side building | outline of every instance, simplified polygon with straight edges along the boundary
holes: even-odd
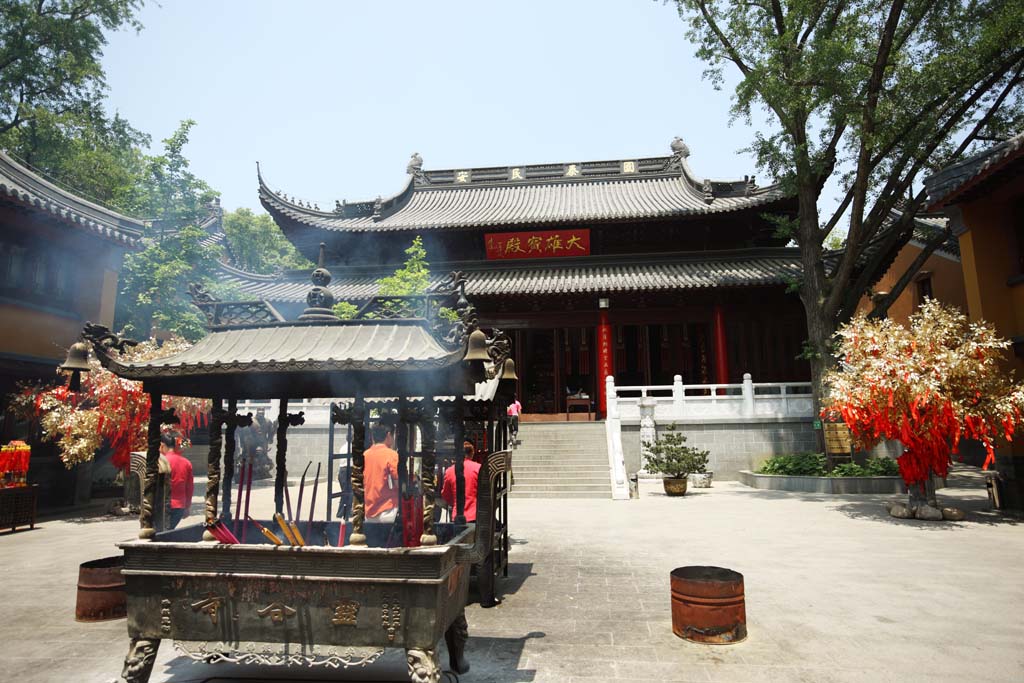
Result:
[[[260,200],[287,237],[308,258],[315,260],[320,243],[326,244],[327,264],[336,278],[329,286],[337,300],[364,301],[376,294],[376,279],[393,272],[416,235],[423,238],[436,283],[453,270],[463,271],[483,325],[510,331],[520,371],[519,392],[526,413],[537,415],[566,413],[568,397],[586,393],[602,411],[603,377],[613,375],[618,385],[669,385],[678,374],[686,384],[739,383],[747,372],[761,382],[803,381],[809,378],[809,366],[798,358],[806,330],[801,303],[786,287],[800,274],[799,253],[776,234],[770,215],[793,216],[796,201],[774,185],[759,187],[751,176],[725,182],[698,177],[690,167],[688,147],[677,137],[668,156],[604,161],[426,171],[418,154],[408,163],[406,185],[394,196],[359,202],[339,201],[327,211],[272,189],[259,174]],[[280,277],[257,276],[225,267],[223,278],[249,296],[268,301],[287,318],[295,318],[305,305],[308,273],[287,273]]]
[[[125,253],[140,249],[144,223],[86,200],[54,184],[4,153],[0,153],[0,401],[16,388],[18,381],[51,379],[87,320],[113,327],[118,281]],[[40,484],[43,503],[70,503],[74,486],[52,449],[45,444],[34,446],[29,479]],[[0,443],[13,438],[24,438],[24,425],[16,425],[7,413],[0,410]]]
[[[958,238],[962,259],[968,311],[972,320],[982,319],[992,324],[1000,336],[1013,342],[1006,358],[1006,368],[1014,373],[1018,381],[1024,377],[1024,132],[987,150],[948,167],[925,179],[930,211],[944,211],[949,218],[953,232]],[[997,448],[997,468],[1004,482],[1006,506],[1024,510],[1024,443],[1016,439]]]

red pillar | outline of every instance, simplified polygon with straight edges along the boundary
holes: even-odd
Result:
[[[715,303],[713,311],[713,342],[715,354],[715,383],[722,384],[727,384],[729,379],[727,347],[725,328],[724,315],[722,303]]]
[[[612,331],[606,302],[602,302],[606,306],[599,309],[599,322],[597,328],[597,344],[598,360],[597,364],[599,397],[597,409],[601,418],[607,416],[606,403],[606,378],[614,373],[612,338]]]

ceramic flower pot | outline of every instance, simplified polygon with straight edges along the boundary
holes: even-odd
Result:
[[[687,489],[688,480],[686,476],[677,478],[671,477],[663,477],[663,488],[667,496],[681,496],[685,494]]]

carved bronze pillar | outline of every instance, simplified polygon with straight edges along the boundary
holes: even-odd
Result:
[[[351,482],[353,498],[352,515],[352,531],[349,544],[355,546],[366,546],[366,537],[363,531],[365,516],[364,487],[364,458],[366,435],[366,412],[362,397],[357,397],[353,405],[351,422],[352,428],[352,435]]]
[[[145,476],[139,517],[140,525],[139,539],[150,539],[156,534],[153,525],[153,512],[156,484],[159,468],[161,425],[163,416],[162,405],[162,394],[152,391],[149,395],[150,401],[150,415],[147,433],[147,454]]]
[[[234,469],[234,459],[236,447],[235,433],[238,425],[237,406],[237,399],[229,399],[228,402],[224,449],[223,493],[221,518],[225,520],[231,519],[231,504],[232,484]]]
[[[465,408],[463,396],[459,395],[455,398],[454,423],[454,444],[455,448],[454,467],[456,490],[456,508],[453,522],[457,525],[466,525],[465,510],[465,489],[464,466],[465,451],[463,446],[465,439]]]
[[[276,513],[282,513],[284,505],[284,488],[287,484],[287,468],[286,464],[288,417],[288,398],[280,398],[277,429],[275,490],[274,495]],[[295,516],[298,518],[298,511]]]
[[[421,546],[429,546],[438,544],[434,524],[434,515],[437,486],[436,467],[436,431],[434,416],[436,411],[433,402],[426,400],[419,425],[422,439],[422,477],[423,499],[423,532],[420,540]]]
[[[217,504],[218,490],[220,483],[220,463],[222,443],[222,427],[226,419],[226,415],[220,398],[213,398],[209,428],[208,477],[205,499],[205,522],[212,523],[217,517]],[[208,541],[217,540],[207,529],[203,535],[203,539]]]

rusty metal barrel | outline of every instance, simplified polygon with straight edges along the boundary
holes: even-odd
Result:
[[[125,581],[122,574],[124,563],[124,556],[115,556],[87,562],[80,565],[75,616],[77,622],[93,622],[117,619],[126,617],[126,596]]]
[[[743,641],[747,636],[743,575],[732,570],[710,566],[688,566],[675,569],[671,573],[672,616],[673,632],[679,637],[695,642],[713,644],[728,644]]]

